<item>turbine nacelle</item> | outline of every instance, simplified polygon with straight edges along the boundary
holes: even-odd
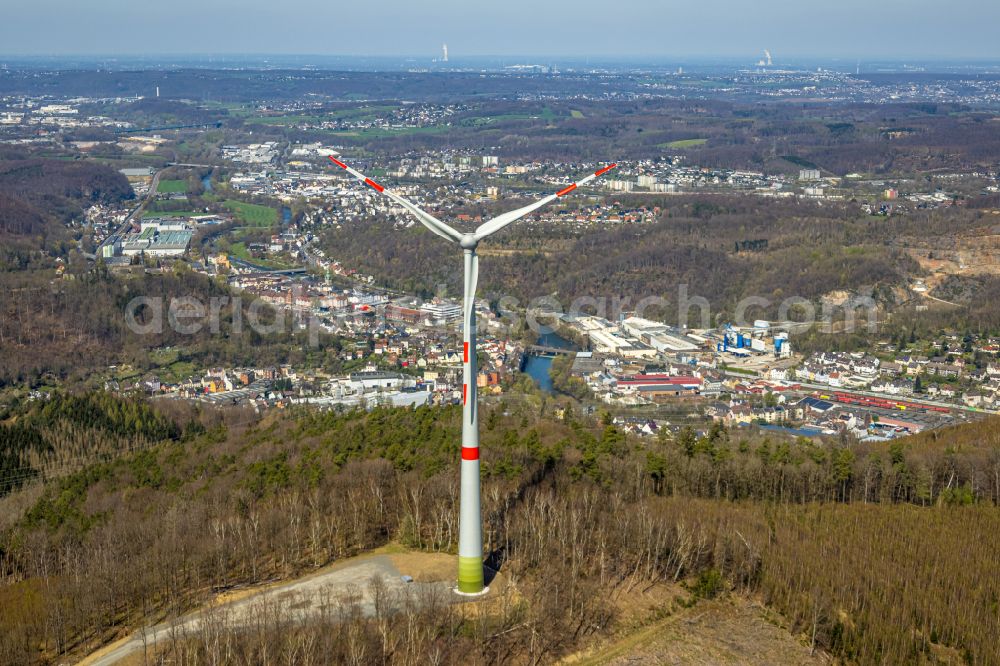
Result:
[[[461,248],[465,250],[475,250],[477,247],[480,239],[476,237],[476,234],[472,233],[462,233],[458,242]]]

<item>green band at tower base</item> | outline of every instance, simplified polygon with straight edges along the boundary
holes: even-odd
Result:
[[[467,557],[459,556],[458,591],[469,594],[475,594],[483,591],[484,587],[484,576],[483,563],[481,559],[476,557]]]

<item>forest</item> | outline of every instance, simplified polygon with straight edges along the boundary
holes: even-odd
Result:
[[[0,151],[0,277],[3,272],[48,265],[42,254],[48,250],[59,256],[66,256],[72,245],[66,224],[75,220],[80,222],[85,208],[95,203],[114,203],[133,196],[132,190],[124,176],[109,167],[89,161],[69,161],[31,157],[25,152],[5,148]]]
[[[106,393],[85,393],[73,395],[60,392],[55,394],[43,405],[30,404],[28,409],[4,406],[3,421],[0,425],[0,498],[35,479],[73,469],[82,461],[97,456],[117,455],[122,452],[146,447],[179,436],[179,429],[173,421],[152,409],[149,404],[140,399],[121,399]]]
[[[542,405],[521,401],[483,407],[484,536],[490,560],[517,583],[517,598],[486,616],[471,617],[439,603],[402,605],[392,617],[410,639],[388,639],[378,618],[339,615],[309,626],[264,616],[250,633],[210,632],[170,643],[170,660],[194,664],[219,656],[220,645],[236,660],[332,658],[371,664],[435,660],[439,663],[548,663],[616,629],[616,597],[665,582],[686,585],[691,598],[730,594],[758,597],[782,614],[799,640],[849,663],[930,663],[942,655],[977,664],[997,664],[1000,531],[1000,428],[991,420],[904,439],[890,446],[779,439],[751,431],[730,432],[720,426],[641,440],[619,431],[605,418],[567,414],[562,421],[540,413]],[[116,397],[67,398],[26,408],[21,417],[46,439],[65,421],[148,441],[142,448],[8,495],[0,504],[0,662],[50,663],[81,655],[153,617],[172,616],[195,606],[215,589],[295,575],[387,543],[434,552],[455,552],[459,408],[334,413],[294,411],[262,417],[235,408],[222,411],[161,403],[154,413],[114,404]],[[99,414],[135,414],[112,420]]]
[[[709,299],[713,325],[733,315],[738,300],[753,296],[768,299],[771,305],[754,311],[773,320],[783,299],[791,297],[805,298],[818,306],[823,297],[838,290],[856,294],[867,290],[882,307],[895,306],[907,298],[909,280],[923,273],[914,260],[897,246],[907,238],[972,232],[990,222],[981,211],[926,211],[910,216],[885,219],[861,215],[846,206],[770,201],[745,197],[700,195],[642,199],[647,207],[661,206],[660,216],[655,224],[617,226],[525,223],[503,230],[502,249],[496,253],[488,241],[482,247],[480,291],[487,298],[515,297],[523,305],[538,297],[555,295],[565,308],[577,297],[630,299],[632,305],[651,295],[670,302],[664,321],[677,324],[678,287],[687,284],[688,294]],[[400,229],[390,220],[364,220],[325,232],[322,245],[345,264],[376,276],[382,284],[411,292],[432,293],[442,283],[453,293],[460,292],[459,274],[447,247],[419,228]],[[758,238],[759,251],[734,251],[748,237]],[[626,209],[638,199],[622,197],[619,204]]]
[[[29,159],[6,159],[0,162],[0,191],[6,195],[28,201],[40,201],[51,207],[55,196],[84,204],[116,202],[131,197],[133,193],[125,177],[109,167],[91,161],[67,161],[52,159],[33,158]]]
[[[0,276],[0,386],[9,385],[89,381],[94,372],[125,363],[141,373],[156,367],[148,352],[163,347],[179,347],[186,359],[196,360],[204,367],[219,365],[310,363],[315,367],[336,368],[340,339],[320,331],[317,346],[306,345],[308,332],[289,326],[263,335],[251,326],[240,325],[236,309],[244,312],[254,301],[246,296],[240,299],[225,286],[182,265],[159,272],[112,273],[100,264],[68,280],[54,280],[52,271],[23,271]],[[125,316],[127,304],[137,297],[160,299],[166,309],[171,300],[190,296],[207,305],[212,298],[227,299],[220,310],[218,335],[207,324],[193,334],[182,334],[164,322],[159,332],[137,333],[130,328]],[[156,315],[142,307],[138,310],[136,322],[145,325]],[[262,309],[264,321],[271,322],[272,308]]]

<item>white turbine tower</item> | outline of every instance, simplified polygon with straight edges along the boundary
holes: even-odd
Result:
[[[461,454],[461,471],[458,578],[456,591],[461,594],[474,595],[485,593],[483,564],[480,497],[479,433],[477,403],[476,332],[475,327],[474,302],[478,278],[478,257],[476,250],[479,242],[496,233],[511,223],[586,184],[617,166],[610,164],[553,194],[547,196],[528,205],[499,215],[481,225],[475,232],[463,233],[458,231],[334,157],[329,155],[330,160],[359,180],[404,208],[432,232],[461,246],[464,256],[463,342],[463,408]]]

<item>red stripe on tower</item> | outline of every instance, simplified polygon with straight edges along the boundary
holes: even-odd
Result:
[[[568,186],[555,194],[560,197],[565,195],[571,192],[577,188],[577,186],[575,183]]]
[[[595,176],[599,176],[617,167],[617,163],[614,163],[601,169],[595,172]]]
[[[380,192],[384,192],[384,187],[373,181],[369,178],[365,178],[365,183],[370,186],[376,190]]]
[[[329,158],[333,163],[342,168],[347,169],[347,165],[344,163],[338,160],[332,156],[329,156]]]
[[[463,446],[461,450],[463,460],[467,460],[472,461],[479,459],[479,447],[465,447]]]
[[[463,343],[464,349],[464,363],[468,363],[469,361],[469,345],[468,341]]]

